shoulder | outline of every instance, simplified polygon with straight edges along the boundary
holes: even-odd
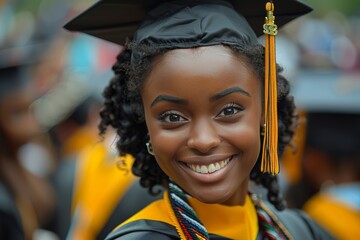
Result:
[[[284,229],[290,233],[295,239],[309,239],[320,240],[322,239],[327,240],[336,239],[307,215],[307,214],[300,210],[296,209],[286,209],[283,211],[278,211],[269,203],[265,202],[264,204],[269,211],[274,214],[273,219],[278,223],[279,227]]]
[[[117,227],[114,231],[107,236],[106,240],[123,239],[126,235],[126,239],[136,240],[139,239],[177,239],[178,237],[176,230],[172,224],[171,220],[168,213],[166,209],[166,205],[163,199],[161,199],[152,203],[136,214]]]
[[[167,223],[159,221],[151,220],[135,220],[137,221],[130,222],[118,228],[111,233],[107,236],[106,240],[114,240],[119,239],[136,240],[158,239],[167,240],[174,239],[178,239],[177,233],[174,227]]]

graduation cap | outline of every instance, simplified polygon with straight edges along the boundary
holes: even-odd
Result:
[[[20,89],[24,87],[28,84],[30,79],[29,72],[30,66],[36,62],[37,56],[40,50],[41,45],[33,43],[17,46],[2,46],[0,49],[0,99],[10,93]]]
[[[334,161],[345,160],[352,161],[354,160],[359,161],[360,155],[360,113],[339,112],[331,111],[326,112],[320,111],[312,111],[307,113],[307,117],[306,128],[307,126],[306,144],[312,148],[315,148],[323,151],[329,153],[330,156],[334,156],[330,160]]]
[[[303,72],[299,75],[298,80],[292,83],[292,92],[298,107],[306,113],[307,136],[306,141],[307,145],[328,152],[331,156],[348,157],[350,161],[356,155],[358,160],[360,156],[360,73],[346,73],[335,70],[333,71],[309,71]]]
[[[59,31],[59,27],[55,24],[55,20],[45,22],[40,20],[35,23],[37,23],[36,27],[30,34],[30,38],[25,40],[22,38],[9,39],[7,35],[4,41],[0,43],[0,98],[13,91],[20,89],[30,82],[31,78],[29,74],[30,68],[41,61],[41,58],[53,41],[57,31]],[[47,13],[51,12],[53,17],[54,15],[54,12],[49,10]],[[46,15],[40,17],[47,18],[50,16]],[[54,17],[57,21],[60,17]],[[61,9],[58,5],[57,10]],[[59,11],[63,13],[65,11]]]
[[[278,158],[277,154],[278,150],[277,96],[275,42],[275,37],[278,28],[297,17],[310,12],[311,8],[296,0],[274,0],[269,2],[265,0],[250,1],[246,0],[177,0],[169,1],[161,0],[100,0],[64,26],[71,31],[78,31],[119,44],[124,44],[126,37],[132,38],[135,44],[154,46],[165,49],[188,48],[223,44],[241,46],[245,44],[256,44],[259,36],[265,33],[265,52],[264,115],[265,121],[264,130],[261,171],[273,174],[279,173]],[[139,50],[133,50],[130,61],[135,62],[147,55]]]
[[[215,3],[213,4],[226,3],[232,5],[237,12],[244,17],[257,36],[263,35],[263,27],[265,14],[264,7],[267,1],[263,0],[250,1],[244,0],[237,0],[217,1],[207,0],[203,1],[199,0],[168,1],[164,0],[100,0],[65,25],[66,29],[72,31],[80,31],[111,42],[119,44],[124,44],[127,37],[131,38],[142,22],[147,18],[147,14],[160,5],[164,6],[162,10],[157,9],[160,16],[153,15],[152,20],[156,17],[163,18],[182,7],[192,4],[207,3]],[[311,11],[312,9],[306,5],[298,1],[292,0],[273,0],[276,7],[276,18],[277,26],[280,27],[294,19]],[[172,9],[168,6],[169,2],[173,2]],[[177,28],[173,34],[180,35]],[[183,29],[185,32],[187,29]]]

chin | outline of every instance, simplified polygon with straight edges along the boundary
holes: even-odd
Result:
[[[221,204],[227,201],[230,197],[225,193],[219,192],[221,191],[217,191],[215,192],[198,192],[192,196],[201,202],[207,204]]]

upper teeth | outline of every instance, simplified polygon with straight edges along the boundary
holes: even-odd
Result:
[[[204,165],[192,164],[186,163],[187,166],[194,171],[198,173],[204,174],[211,173],[212,173],[219,170],[223,168],[229,163],[230,159],[230,157],[226,159],[215,163],[212,163],[208,165]]]

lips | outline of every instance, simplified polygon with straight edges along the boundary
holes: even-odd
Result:
[[[205,174],[210,174],[220,170],[226,167],[227,164],[231,161],[233,156],[232,156],[222,160],[206,165],[204,164],[194,164],[186,163],[186,166],[196,173]]]

